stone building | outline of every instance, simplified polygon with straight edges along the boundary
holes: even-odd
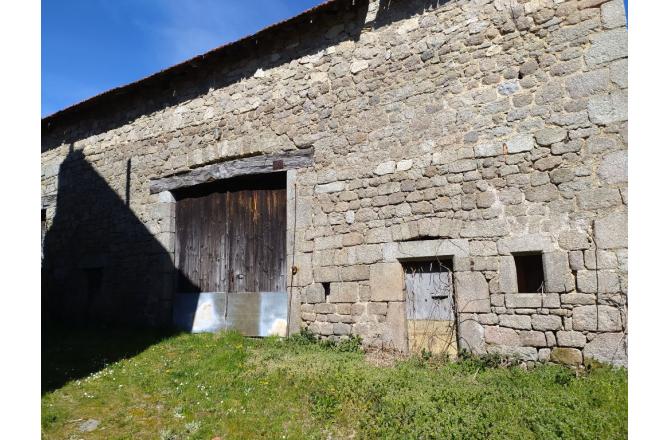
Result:
[[[335,339],[359,334],[367,345],[402,350],[465,350],[511,354],[530,360],[550,360],[578,364],[588,357],[626,365],[627,247],[627,35],[623,0],[332,0],[291,19],[129,85],[109,91],[42,119],[42,181],[44,314],[53,319],[102,321],[168,326],[183,303],[176,300],[182,293],[227,289],[232,281],[250,279],[252,270],[277,270],[274,290],[288,291],[290,332],[304,326],[320,336]],[[278,189],[277,211],[243,211],[253,196],[238,203],[227,221],[232,186],[249,194]],[[207,232],[199,246],[229,238],[228,251],[203,250],[195,262],[183,260],[194,244],[178,218]],[[244,246],[277,249],[277,264],[255,257],[238,271],[229,268],[244,258],[231,254]],[[223,193],[221,209],[180,202]],[[255,223],[284,235],[272,239],[242,229]],[[252,237],[235,248],[238,237]],[[197,284],[206,278],[214,288]],[[226,225],[219,234],[211,225]],[[245,290],[267,290],[259,284]]]

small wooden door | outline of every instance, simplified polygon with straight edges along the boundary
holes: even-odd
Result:
[[[450,355],[456,355],[457,349],[454,310],[454,296],[451,260],[408,262],[404,263],[406,298],[406,312],[408,332],[408,345],[411,352],[420,352],[424,350],[435,354],[446,353]]]

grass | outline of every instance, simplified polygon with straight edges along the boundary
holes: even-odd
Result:
[[[413,357],[385,367],[371,365],[353,343],[338,347],[312,343],[305,336],[284,340],[271,338],[262,340],[244,338],[235,333],[206,334],[143,338],[127,333],[109,332],[52,333],[43,346],[42,430],[44,439],[94,438],[107,439],[210,439],[217,436],[223,439],[267,438],[272,439],[330,438],[463,439],[614,439],[627,437],[627,370],[598,366],[579,376],[567,368],[553,365],[541,366],[528,371],[519,367],[498,368],[488,359],[467,358],[455,363]],[[97,430],[80,433],[79,426],[89,418],[101,421]],[[125,348],[129,357],[121,356]]]

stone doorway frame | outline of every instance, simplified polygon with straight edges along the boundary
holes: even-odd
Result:
[[[406,311],[406,299],[403,262],[408,261],[433,260],[440,258],[452,258],[454,269],[455,323],[459,348],[462,343],[462,337],[467,336],[460,333],[459,316],[462,312],[467,313],[483,309],[488,312],[490,307],[489,291],[485,280],[484,296],[479,293],[482,289],[475,286],[476,280],[472,281],[465,275],[458,275],[458,273],[465,274],[470,272],[458,272],[456,269],[468,266],[469,248],[469,241],[465,239],[429,239],[411,241],[391,242],[383,245],[383,261],[371,265],[370,272],[371,301],[383,301],[388,302],[387,326],[389,343],[398,350],[404,352],[408,352],[408,335]],[[482,302],[482,306],[472,307],[465,299],[471,297],[477,302]],[[389,313],[391,309],[395,309],[394,313]],[[464,305],[460,306],[461,299]]]
[[[155,233],[155,237],[165,249],[169,257],[162,263],[162,287],[159,300],[160,306],[160,320],[167,325],[172,325],[172,309],[175,296],[177,292],[176,255],[176,201],[173,191],[192,185],[192,179],[186,173],[180,185],[174,177],[170,177],[171,189],[156,193],[158,200],[151,209],[151,218],[149,226]],[[286,235],[286,254],[287,274],[291,277],[288,281],[288,336],[300,331],[300,303],[298,291],[292,287],[291,267],[293,260],[293,252],[295,248],[295,236],[297,188],[297,168],[286,168],[273,171],[286,173],[286,218],[287,222]],[[270,163],[275,159],[268,155],[266,161]],[[312,161],[312,151],[308,151],[310,159]]]

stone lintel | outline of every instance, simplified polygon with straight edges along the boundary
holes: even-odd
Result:
[[[534,252],[541,252],[543,253],[552,252],[555,248],[552,238],[549,236],[538,234],[529,234],[520,236],[504,238],[497,242],[499,255],[509,255],[513,253]]]
[[[435,239],[433,240],[424,240],[386,243],[383,248],[383,257],[385,262],[418,260],[423,259],[435,259],[439,257],[465,257],[469,255],[469,245],[468,240],[460,239]]]

